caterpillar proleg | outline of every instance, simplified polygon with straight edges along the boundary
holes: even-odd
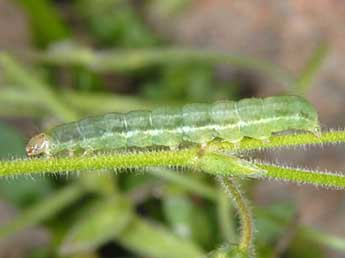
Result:
[[[293,129],[310,131],[315,134],[320,134],[320,127],[317,113],[313,106],[303,98],[298,96],[275,96],[266,98],[253,98],[243,99],[237,102],[231,101],[220,101],[210,104],[188,104],[181,107],[162,107],[149,111],[141,110],[124,113],[110,113],[103,115],[85,118],[79,121],[65,124],[58,126],[31,138],[27,145],[26,150],[28,156],[34,156],[42,154],[52,156],[62,153],[78,153],[108,150],[124,150],[128,148],[143,148],[161,146],[176,148],[185,143],[204,144],[214,139],[219,138],[234,143],[240,142],[245,137],[250,137],[258,139],[268,139],[272,133]]]

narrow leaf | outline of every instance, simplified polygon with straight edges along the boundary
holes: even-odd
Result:
[[[99,201],[94,204],[90,208],[79,221],[74,224],[60,247],[60,253],[65,255],[69,254],[85,252],[94,250],[101,245],[111,240],[115,237],[120,234],[123,229],[127,226],[131,219],[132,215],[129,201],[118,196],[114,196],[108,199]]]

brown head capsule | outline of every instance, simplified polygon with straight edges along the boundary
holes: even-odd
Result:
[[[43,133],[41,133],[31,138],[28,143],[26,147],[26,152],[28,156],[36,156],[40,154],[47,153],[49,142],[47,135]]]

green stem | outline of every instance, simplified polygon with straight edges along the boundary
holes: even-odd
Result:
[[[181,167],[200,168],[209,167],[210,162],[200,162],[206,160],[200,159],[196,162],[200,149],[197,147],[191,147],[186,149],[166,151],[154,151],[130,153],[99,154],[90,156],[82,156],[55,158],[22,159],[6,161],[0,161],[0,176],[6,176],[36,173],[43,173],[72,171],[100,170],[101,169],[114,169],[117,171],[128,168],[137,169],[147,167]],[[271,137],[269,142],[264,142],[253,139],[245,139],[240,143],[238,147],[230,143],[219,141],[215,141],[209,144],[206,152],[229,152],[235,154],[244,151],[256,149],[293,146],[297,145],[329,143],[345,142],[345,131],[331,131],[322,134],[319,138],[309,134],[277,136]],[[234,172],[233,165],[241,165],[236,163],[237,159],[233,156],[228,163],[229,163],[227,176],[231,171]],[[239,171],[237,176],[248,176],[250,174]],[[220,171],[215,167],[210,173],[215,175]],[[213,161],[217,166],[217,156]],[[227,162],[226,158],[222,157],[222,162]],[[332,177],[340,177],[338,174]],[[205,159],[211,155],[210,153]]]
[[[185,149],[187,150],[173,151],[147,152],[135,153],[129,153],[121,154],[117,153],[111,154],[102,154],[90,156],[81,156],[57,158],[20,159],[9,161],[0,161],[0,176],[6,176],[26,174],[31,173],[35,174],[57,172],[61,172],[70,171],[68,172],[95,170],[113,169],[119,172],[123,169],[135,169],[147,167],[163,167],[176,166],[187,167],[196,155],[197,151],[197,148]]]
[[[312,184],[317,186],[337,188],[338,189],[345,189],[345,175],[335,173],[331,173],[314,171],[292,168],[283,168],[283,167],[260,163],[254,163],[259,167],[267,171],[267,173],[262,175],[262,178],[273,179],[284,181],[307,184]]]
[[[241,236],[239,246],[240,251],[246,254],[250,255],[253,251],[254,227],[253,221],[252,214],[246,199],[241,193],[238,187],[232,178],[226,178],[220,177],[219,179],[221,183],[226,191],[231,197],[233,199],[239,214],[239,216],[241,223]]]

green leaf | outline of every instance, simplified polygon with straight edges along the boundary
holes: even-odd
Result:
[[[65,254],[69,254],[85,252],[94,250],[101,245],[113,239],[123,231],[131,220],[132,216],[132,213],[129,201],[118,196],[114,196],[108,199],[98,201],[92,205],[88,211],[84,213],[82,218],[74,224],[66,236],[60,248],[60,253]]]
[[[173,0],[167,1],[153,0],[149,2],[149,8],[153,10],[152,11],[156,13],[161,17],[163,17],[168,19],[172,19],[175,17],[171,17],[177,15],[188,8],[192,1],[188,0]]]
[[[340,251],[345,251],[345,237],[342,237],[329,234],[326,233],[318,230],[306,227],[300,227],[299,232],[303,237],[311,240],[318,244],[322,244],[329,248]]]
[[[122,245],[135,252],[143,256],[146,256],[154,258],[180,258],[184,257],[193,258],[199,258],[203,256],[203,251],[198,248],[194,243],[185,239],[182,239],[173,234],[163,227],[157,224],[154,224],[138,217],[135,217],[124,231],[119,235],[116,238]]]
[[[307,239],[300,236],[296,236],[298,237],[294,238],[289,249],[287,253],[287,257],[302,258],[323,258],[327,257],[324,253],[322,249],[322,246],[316,244],[312,241]]]
[[[229,247],[231,246],[222,247],[212,252],[208,255],[207,254],[207,258],[250,258],[251,256],[245,253],[238,247],[234,245],[234,246]]]
[[[299,76],[296,80],[295,85],[290,90],[290,92],[295,94],[306,95],[309,89],[311,88],[313,80],[316,76],[323,64],[328,54],[329,50],[326,44],[325,43],[321,43],[314,51],[311,56],[304,68],[301,72]]]
[[[25,144],[23,135],[22,135],[14,128],[4,123],[0,122],[0,159],[7,159],[12,158],[16,156],[23,157],[25,156]]]
[[[64,24],[58,12],[54,6],[53,1],[49,0],[18,0],[18,1],[26,11],[26,12],[30,19],[33,33],[35,37],[35,41],[39,46],[44,47],[53,42],[59,40],[66,38],[69,34],[68,28]]]
[[[5,198],[13,203],[18,207],[27,207],[32,204],[40,200],[44,197],[52,193],[53,189],[51,182],[48,177],[42,177],[37,176],[33,177],[23,177],[7,180],[0,180],[0,192],[1,198]]]
[[[16,62],[16,60],[10,56],[0,51],[0,71],[8,81],[20,87],[28,92],[37,96],[37,102],[41,105],[42,109],[48,109],[53,114],[57,117],[64,121],[70,120],[74,120],[78,117],[74,110],[72,110],[68,107],[63,104],[55,92],[51,91],[51,87],[49,85],[33,74],[31,70]]]
[[[142,91],[144,96],[154,100],[155,99],[165,99],[169,100],[174,99],[181,101],[204,101],[212,99],[218,91],[217,83],[214,78],[213,66],[206,64],[201,64],[194,62],[183,64],[170,64],[163,67],[161,75],[157,80],[148,82],[144,87]]]
[[[153,34],[140,18],[140,15],[137,14],[132,6],[128,1],[118,0],[100,0],[96,1],[90,0],[79,0],[77,3],[77,9],[83,19],[83,23],[88,25],[87,28],[98,42],[105,46],[109,46],[113,47],[115,45],[129,47],[144,47],[153,45],[157,40]]]
[[[89,172],[91,173],[86,173],[81,175],[79,178],[79,183],[86,189],[91,192],[97,193],[102,195],[107,196],[111,195],[116,192],[116,182],[115,175],[112,173],[95,173]]]
[[[163,210],[166,218],[175,233],[183,238],[190,239],[204,247],[208,247],[214,243],[215,237],[209,237],[215,234],[212,227],[210,218],[207,213],[209,207],[205,203],[199,202],[197,203],[193,202],[191,198],[185,192],[175,187],[174,188],[170,188],[164,196],[163,201]]]
[[[4,225],[0,226],[0,238],[4,238],[17,232],[34,226],[45,220],[54,216],[60,211],[68,206],[80,198],[84,194],[84,190],[80,186],[75,184],[71,184],[49,196],[31,207],[26,209],[19,215],[15,219]]]
[[[268,207],[257,209],[255,210],[256,220],[256,227],[257,231],[256,242],[260,245],[268,245],[276,240],[285,233],[289,224],[293,218],[296,214],[296,210],[295,206],[290,203],[278,203],[272,205]]]

